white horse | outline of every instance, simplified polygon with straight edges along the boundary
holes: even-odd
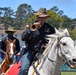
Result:
[[[67,29],[66,29],[62,31],[61,32],[57,30],[56,29],[56,34],[49,35],[47,36],[48,38],[47,39],[49,40],[48,45],[43,54],[42,55],[42,56],[39,60],[35,62],[36,63],[32,65],[29,69],[28,75],[60,75],[60,71],[61,73],[60,68],[62,65],[62,64],[66,62],[66,63],[72,67],[76,66],[76,51],[74,42],[71,37],[70,37]],[[39,61],[39,65],[38,63]]]

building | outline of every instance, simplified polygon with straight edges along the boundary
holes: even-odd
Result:
[[[5,29],[4,24],[0,24],[0,30],[4,30]]]

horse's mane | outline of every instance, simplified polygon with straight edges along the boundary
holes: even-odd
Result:
[[[49,40],[42,55],[43,55],[44,59],[48,56],[50,49],[51,48],[54,42],[54,39],[48,38]],[[51,40],[51,41],[50,40]],[[50,41],[50,42],[49,41]]]
[[[47,56],[49,52],[50,49],[48,48],[51,48],[56,38],[60,38],[64,36],[69,36],[69,33],[67,29],[63,29],[65,30],[61,29],[57,30],[55,27],[55,32],[57,33],[53,34],[46,35],[46,38],[44,39],[48,40],[47,46],[45,47],[45,51],[42,53],[45,54],[45,53],[47,54],[43,56]]]
[[[46,46],[45,45],[45,49],[40,58],[39,57],[39,61],[40,63],[42,59],[43,63],[47,57],[49,53],[52,48],[53,44],[54,44],[56,39],[59,38],[63,37],[64,36],[69,36],[68,30],[67,29],[60,31],[56,29],[55,28],[56,33],[54,34],[46,35],[46,38],[45,38],[48,42]]]
[[[61,30],[57,30],[55,27],[55,32],[57,33],[53,34],[46,35],[46,40],[47,38],[49,44],[50,43],[52,42],[49,40],[56,38],[60,38],[64,36],[69,36],[69,33],[67,29]]]
[[[74,54],[75,58],[76,56],[75,51],[76,53],[74,46],[74,42],[69,36],[68,38],[69,34],[69,33],[67,29],[61,30],[54,29],[56,30],[56,33],[55,34],[51,34],[47,35],[46,36],[45,38],[48,42],[42,55],[40,56],[43,56],[38,59],[40,59],[39,63],[38,61],[34,64],[36,65],[35,70],[33,66],[32,65],[29,71],[28,75],[35,74],[33,75],[37,75],[37,73],[41,75],[45,75],[43,74],[47,75],[51,75],[49,74],[55,75],[59,75],[60,73],[60,68],[63,62],[65,62],[69,60],[72,61],[68,63],[72,64],[70,63],[74,62],[72,63],[76,62],[76,61],[73,61],[73,59],[76,59],[72,56]],[[72,60],[69,58],[68,57],[66,54],[67,51],[67,54],[71,57],[72,57]],[[72,55],[71,55],[68,53],[72,53]],[[72,44],[70,44],[71,41]],[[65,45],[66,43],[67,45],[68,46]],[[73,54],[72,52],[73,50]],[[32,71],[34,72],[31,72]]]

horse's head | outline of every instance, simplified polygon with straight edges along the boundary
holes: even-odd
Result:
[[[52,35],[50,35],[48,36],[54,39],[55,38],[56,39],[55,44],[56,42],[55,47],[57,46],[57,52],[58,56],[62,59],[63,62],[63,59],[66,63],[72,67],[75,67],[76,65],[76,45],[72,38],[70,37],[67,29],[60,31],[56,29],[56,34]]]
[[[0,75],[5,75],[2,73],[5,73],[13,63],[13,57],[15,50],[16,46],[15,45],[16,40],[14,39],[13,41],[11,40],[6,39],[6,51],[7,55],[4,59],[1,64]]]
[[[16,40],[14,38],[13,42],[12,40],[8,40],[7,38],[6,43],[7,43],[6,47],[6,51],[10,59],[11,58],[12,58],[14,54],[16,46],[15,45]]]
[[[72,66],[76,66],[76,54],[75,43],[71,37],[70,37],[67,29],[63,30],[63,32],[60,32],[59,37],[59,51],[60,49],[59,56],[60,56],[65,60],[67,64],[69,64],[72,68]]]

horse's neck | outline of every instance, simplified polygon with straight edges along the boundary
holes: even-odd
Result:
[[[0,74],[3,73],[5,73],[9,67],[8,66],[9,62],[5,57],[4,59],[1,64],[0,63],[1,69]]]
[[[62,60],[59,58],[58,54],[57,43],[57,39],[54,43],[48,56],[46,59],[46,60],[43,65],[41,70],[43,70],[41,71],[45,73],[40,74],[42,75],[42,74],[47,75],[59,75],[60,71],[60,68],[62,64],[61,65]]]
[[[58,53],[59,49],[58,51],[57,46],[58,40],[56,39],[53,43],[53,45],[48,47],[48,49],[45,49],[49,51],[48,54],[49,55],[45,55],[46,59],[44,61],[44,57],[42,60],[40,64],[38,65],[37,70],[40,75],[60,75],[60,68],[62,60],[59,58]],[[28,74],[29,75],[33,75],[31,73],[33,69],[33,67],[31,66],[29,71]],[[33,74],[36,75],[38,74]],[[45,53],[46,53],[46,52],[45,51]]]
[[[7,59],[6,57],[5,59],[9,67],[13,62],[13,58],[10,58],[9,55]]]

